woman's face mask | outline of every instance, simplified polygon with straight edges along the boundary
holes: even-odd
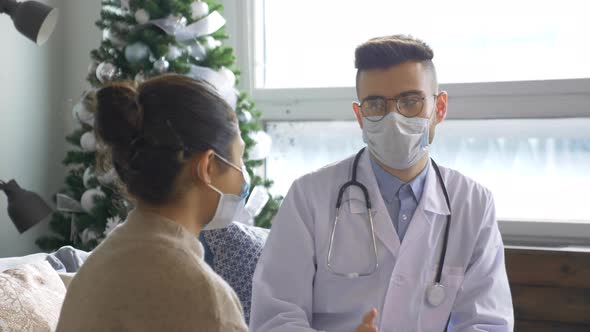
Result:
[[[221,196],[220,197],[213,219],[204,227],[204,230],[208,230],[225,228],[235,221],[237,217],[241,215],[245,205],[246,199],[248,196],[250,188],[250,177],[245,166],[239,167],[235,165],[215,152],[215,156],[235,170],[242,173],[244,181],[242,186],[242,190],[239,196],[234,194],[227,194],[210,184],[207,185]]]

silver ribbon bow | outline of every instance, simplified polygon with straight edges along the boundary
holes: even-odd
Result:
[[[192,78],[197,79],[203,80],[209,83],[214,86],[222,98],[235,110],[239,93],[232,84],[233,83],[220,73],[209,68],[195,65],[192,65],[190,71],[186,75]]]
[[[182,17],[170,17],[159,19],[149,21],[146,25],[154,25],[169,35],[174,36],[177,41],[184,44],[190,44],[196,41],[198,37],[210,35],[223,27],[226,22],[222,15],[218,11],[213,11],[207,16],[186,27],[186,19]],[[237,105],[238,93],[231,81],[221,74],[209,68],[200,66],[192,65],[190,70],[187,76],[206,81],[214,86],[223,99],[235,110]],[[198,42],[195,47],[203,48]],[[201,50],[196,53],[205,53],[204,49]]]
[[[186,21],[181,18],[175,17],[170,17],[148,21],[146,24],[156,26],[168,34],[175,37],[178,42],[184,43],[192,41],[199,37],[209,35],[217,31],[223,27],[226,22],[222,15],[218,12],[214,11],[204,18],[188,26],[183,25]]]
[[[70,241],[75,243],[78,236],[78,231],[77,226],[75,221],[77,213],[83,213],[84,210],[79,202],[64,194],[57,194],[57,203],[56,209],[61,212],[65,213],[69,213],[71,217],[71,224]]]

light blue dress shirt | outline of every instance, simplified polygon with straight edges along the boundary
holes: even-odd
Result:
[[[371,164],[382,196],[401,243],[407,231],[411,220],[422,196],[426,177],[430,163],[424,168],[418,176],[408,183],[405,183],[393,175],[389,173],[370,157]]]

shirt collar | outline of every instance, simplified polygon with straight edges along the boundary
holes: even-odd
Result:
[[[397,177],[391,174],[384,169],[371,157],[370,159],[371,165],[377,181],[379,188],[384,200],[388,202],[392,202],[396,198],[396,194],[405,183]],[[419,202],[423,194],[425,181],[427,176],[430,163],[427,163],[426,167],[411,181],[408,183],[412,191],[415,201]]]

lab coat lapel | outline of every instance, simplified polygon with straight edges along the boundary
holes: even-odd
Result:
[[[413,247],[417,245],[421,246],[422,241],[420,239],[423,235],[431,226],[432,221],[436,219],[437,215],[448,215],[450,212],[446,204],[442,187],[434,169],[434,166],[430,163],[424,186],[424,190],[417,208],[410,222],[408,230],[401,247],[400,255],[409,247]],[[447,219],[441,218],[441,222]]]
[[[417,208],[410,222],[409,228],[401,246],[398,259],[395,266],[384,305],[380,325],[380,331],[393,332],[392,326],[396,326],[396,332],[401,330],[408,331],[415,330],[416,322],[420,314],[422,299],[415,296],[421,292],[416,290],[422,281],[418,279],[410,279],[414,276],[419,276],[427,260],[428,240],[426,235],[432,226],[433,222],[445,221],[444,217],[450,213],[445,200],[441,185],[431,164],[425,181],[423,193]]]

